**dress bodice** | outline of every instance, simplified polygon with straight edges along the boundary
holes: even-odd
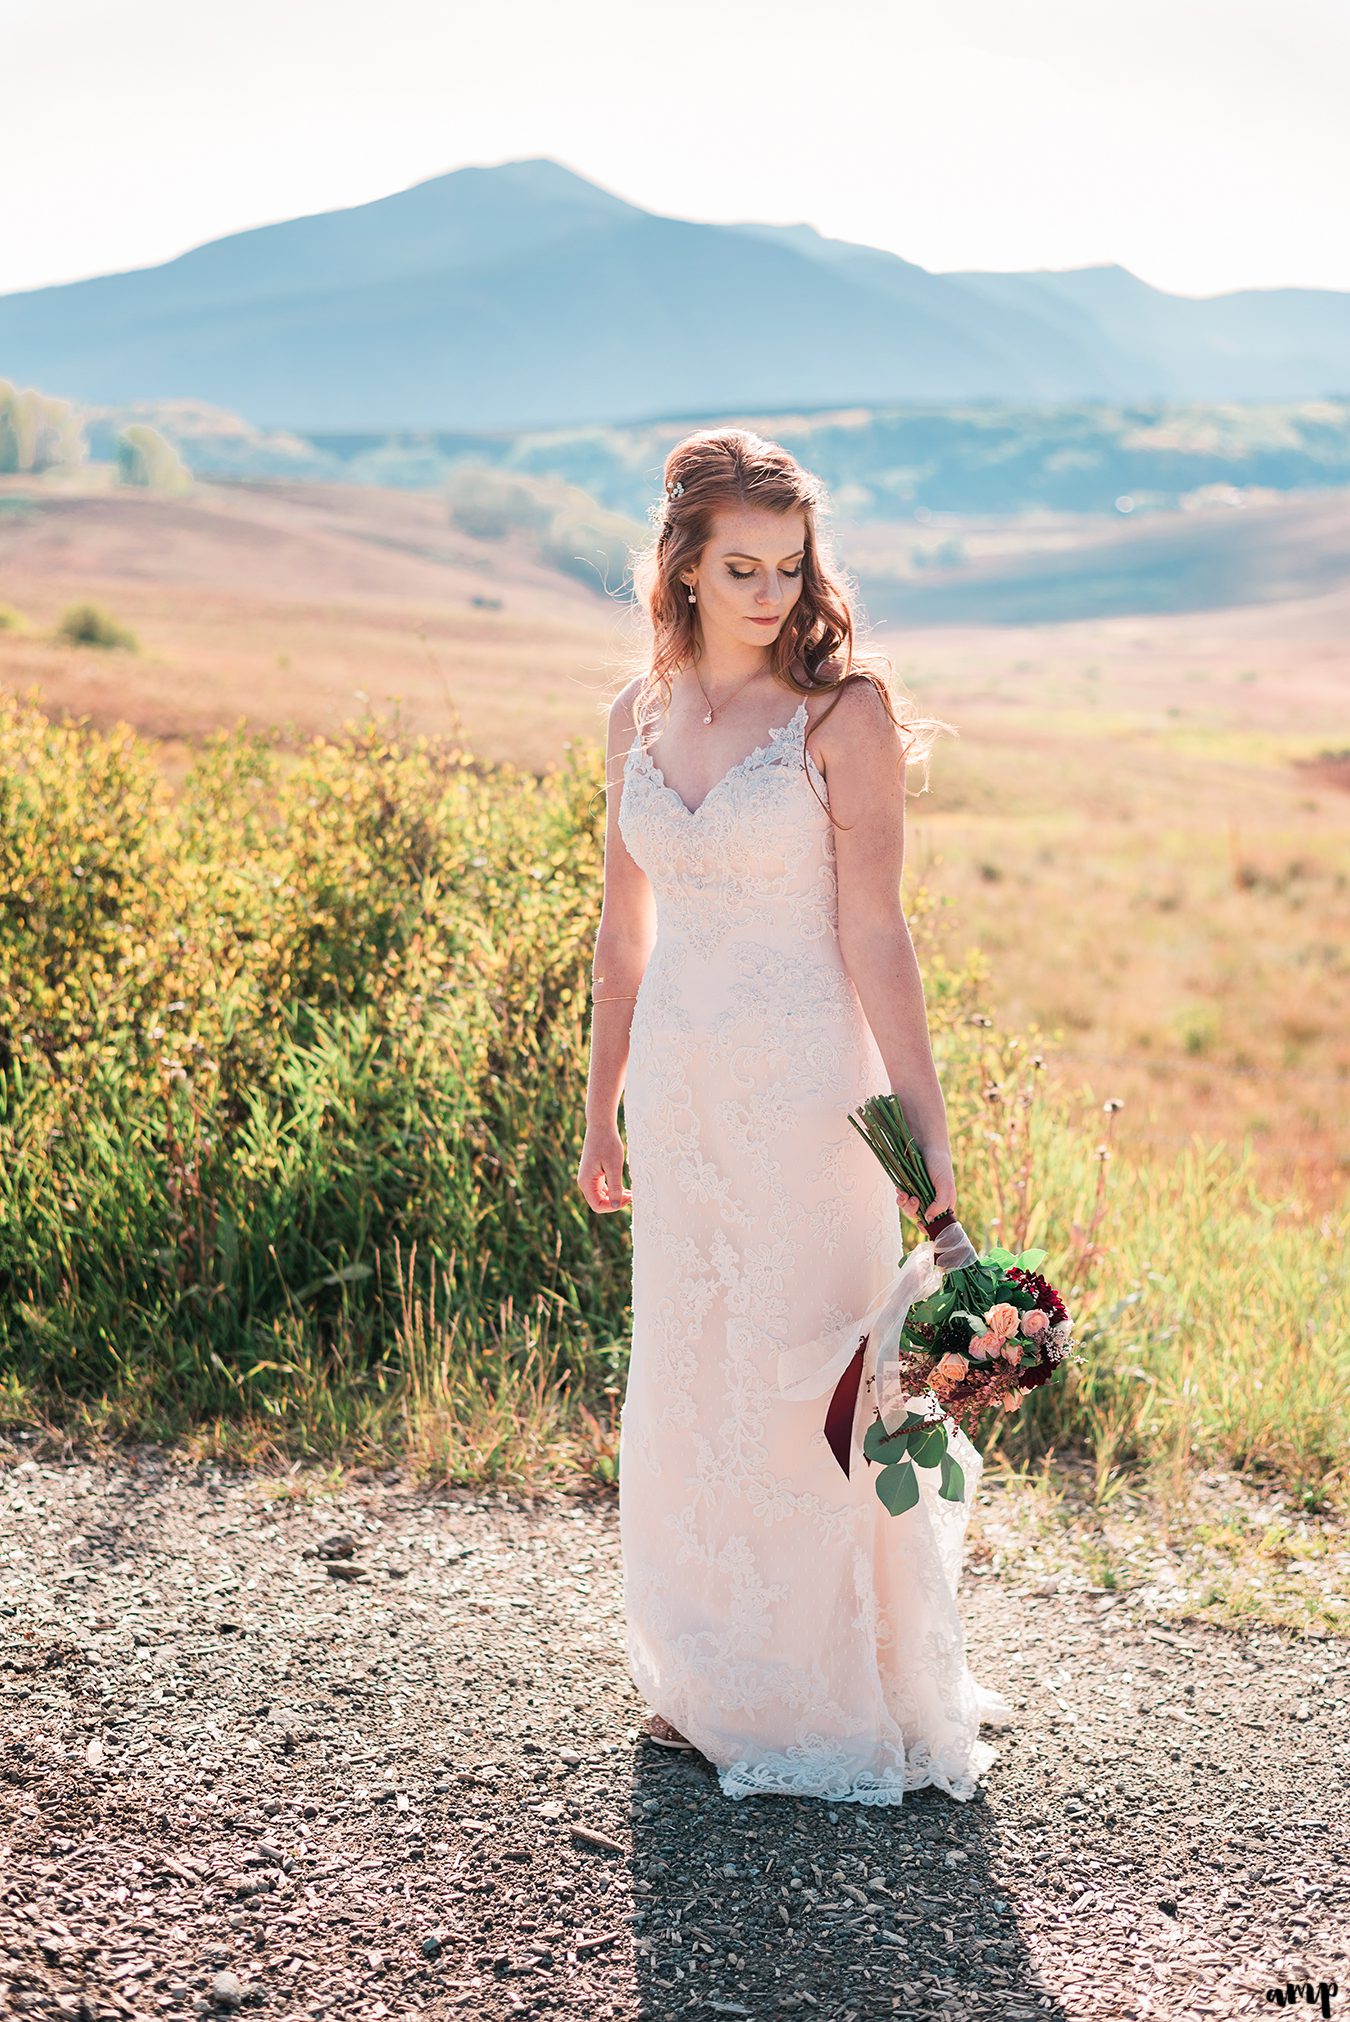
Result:
[[[791,718],[728,770],[692,812],[667,782],[638,733],[626,758],[618,822],[624,842],[652,885],[657,913],[657,939],[633,1015],[664,1013],[672,1023],[706,1030],[723,1012],[761,1006],[770,1031],[783,1019],[804,1039],[810,1026],[831,1024],[856,1013],[857,1001],[839,952],[836,855],[825,780],[806,749],[807,703],[803,700]]]

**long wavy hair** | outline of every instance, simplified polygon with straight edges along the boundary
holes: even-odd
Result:
[[[714,513],[720,508],[753,507],[786,514],[800,509],[806,525],[800,594],[769,650],[773,675],[793,694],[841,690],[853,680],[871,680],[905,743],[905,765],[923,762],[925,792],[932,749],[939,732],[959,733],[944,720],[916,714],[911,697],[899,695],[890,659],[876,649],[857,649],[856,584],[835,558],[827,527],[830,510],[827,488],[783,447],[745,429],[711,428],[690,434],[671,448],[664,465],[662,498],[648,510],[655,536],[630,559],[635,598],[650,624],[650,646],[643,656],[642,684],[634,706],[635,727],[646,742],[648,726],[668,711],[676,669],[698,662],[703,649],[696,609],[689,604],[680,571],[697,564],[710,538]],[[837,704],[837,696],[807,733],[812,735]]]

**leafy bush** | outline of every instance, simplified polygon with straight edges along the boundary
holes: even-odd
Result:
[[[77,465],[83,462],[86,451],[81,420],[71,402],[33,389],[16,389],[10,382],[0,379],[0,474],[39,473],[50,468]]]
[[[68,607],[57,628],[57,636],[69,644],[110,649],[139,650],[138,640],[133,632],[121,625],[99,607],[89,602]]]
[[[155,428],[145,423],[133,423],[121,430],[116,441],[118,480],[122,484],[175,493],[191,489],[192,476],[176,448]]]
[[[543,779],[365,719],[294,754],[242,728],[207,738],[176,794],[133,732],[48,720],[33,700],[0,693],[0,1411],[264,1450],[408,1451],[455,1478],[590,1471],[609,1479],[629,1339],[630,1235],[623,1216],[592,1216],[574,1183],[584,1129],[589,968],[602,884],[604,802],[601,752],[581,745]],[[1033,1044],[990,1027],[984,958],[944,959],[937,902],[921,886],[906,887],[960,1180],[962,1220],[977,1244],[1044,1245],[1087,1352],[1084,1367],[981,1435],[1020,1457],[1074,1440],[1094,1448],[1100,1472],[1156,1454],[1265,1462],[1322,1489],[1346,1446],[1350,1299],[1345,1218],[1309,1229],[1254,1197],[1244,1162],[1211,1146],[1155,1169],[1126,1166],[1107,1199],[1108,1150],[1065,1093],[1048,1088]]]
[[[452,472],[444,494],[452,523],[475,538],[496,541],[521,533],[542,562],[607,594],[620,590],[627,577],[629,550],[642,542],[645,530],[633,520],[603,507],[583,489],[558,478],[465,463]]]

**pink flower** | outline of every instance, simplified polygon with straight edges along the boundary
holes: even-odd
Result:
[[[1009,1303],[1001,1302],[991,1307],[984,1317],[990,1330],[1001,1342],[1017,1332],[1021,1317],[1019,1309]]]
[[[1050,1315],[1040,1308],[1033,1308],[1022,1315],[1021,1330],[1029,1339],[1035,1340],[1044,1333],[1049,1324]]]
[[[941,1356],[932,1373],[932,1378],[935,1383],[954,1384],[963,1379],[968,1372],[968,1365],[964,1357],[958,1353],[948,1352]]]
[[[1019,1407],[1023,1394],[1020,1390],[1014,1389],[1004,1395],[1001,1401],[1003,1410],[1011,1412]]]
[[[1011,1364],[1020,1363],[1021,1353],[1021,1345],[1014,1339],[1010,1339],[1001,1344],[1001,1352],[1004,1360]]]
[[[984,1361],[998,1351],[1000,1345],[998,1336],[992,1333],[988,1333],[972,1338],[968,1351],[969,1355],[978,1361]]]

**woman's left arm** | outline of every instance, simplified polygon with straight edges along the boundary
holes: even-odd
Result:
[[[827,775],[831,811],[842,826],[835,829],[840,950],[885,1064],[890,1092],[898,1094],[937,1191],[929,1212],[956,1205],[946,1109],[932,1053],[923,987],[916,954],[901,905],[906,777],[903,740],[870,679],[849,683],[820,730],[819,744]],[[906,1194],[901,1203],[916,1211]]]

